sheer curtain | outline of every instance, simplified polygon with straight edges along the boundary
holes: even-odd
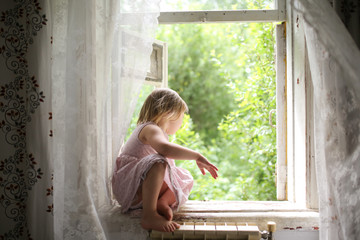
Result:
[[[314,87],[315,117],[315,136],[316,166],[320,203],[320,239],[324,240],[333,239],[358,239],[360,235],[360,113],[360,52],[355,42],[336,13],[327,0],[293,0],[294,10],[303,15],[305,22],[304,28],[312,81]]]
[[[119,151],[132,115],[139,91],[150,65],[150,56],[159,13],[159,0],[9,0],[0,2],[0,153],[0,239],[113,239],[138,239],[145,234],[137,229],[126,236],[127,230],[139,225],[129,218],[123,218],[117,213],[118,207],[111,202],[109,184],[113,163]]]
[[[107,212],[111,209],[109,182],[113,162],[119,151],[129,123],[140,89],[150,65],[150,55],[159,12],[158,0],[78,0],[74,1],[64,0],[50,1],[53,36],[51,70],[51,84],[53,125],[52,160],[54,164],[54,230],[56,239],[109,239]]]

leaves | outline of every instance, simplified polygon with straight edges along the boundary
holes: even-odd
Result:
[[[167,42],[169,47],[169,86],[179,92],[188,104],[190,109],[190,116],[184,117],[184,125],[171,140],[177,143],[193,149],[202,153],[219,168],[219,178],[215,180],[208,176],[203,176],[194,164],[188,161],[177,161],[177,165],[189,169],[196,181],[189,199],[204,200],[276,200],[275,172],[276,154],[276,130],[268,124],[269,111],[276,108],[275,83],[274,40],[274,25],[270,23],[263,24],[257,23],[248,24],[188,25],[178,25],[166,26],[158,36],[159,39]]]

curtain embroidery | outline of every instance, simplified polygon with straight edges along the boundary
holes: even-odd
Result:
[[[51,196],[52,198],[53,194],[53,185],[50,186],[50,187],[46,189],[46,196],[49,197]],[[54,207],[53,202],[52,204],[47,206],[46,212],[51,213],[52,216],[53,214]],[[51,181],[53,181],[53,173],[51,176]]]
[[[26,218],[26,202],[28,197],[28,193],[42,176],[43,172],[36,161],[36,157],[26,149],[26,126],[31,120],[31,116],[39,106],[45,99],[44,93],[42,92],[35,76],[31,76],[28,69],[28,63],[26,57],[29,45],[34,42],[34,38],[37,34],[47,22],[46,16],[40,13],[41,8],[37,0],[29,1],[14,1],[16,4],[14,8],[1,13],[0,20],[0,36],[4,41],[4,45],[0,47],[0,54],[5,61],[5,65],[7,70],[13,73],[14,77],[12,81],[0,87],[0,110],[1,114],[0,127],[1,131],[7,145],[8,153],[13,154],[3,159],[0,159],[0,197],[1,211],[9,220],[13,221],[13,229],[6,233],[0,233],[0,239],[12,239],[27,238],[31,239],[31,235],[28,230]]]

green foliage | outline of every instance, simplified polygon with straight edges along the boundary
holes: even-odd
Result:
[[[218,25],[214,28],[208,27],[204,28],[203,25],[173,25],[169,26],[165,25],[157,38],[168,42],[169,60],[169,86],[180,94],[188,104],[190,114],[196,129],[203,136],[207,136],[203,138],[207,143],[209,139],[217,137],[218,131],[216,126],[221,120],[223,116],[228,114],[236,106],[233,98],[229,92],[228,84],[229,80],[229,76],[222,68],[222,59],[223,54],[231,43],[231,40],[226,38]],[[219,43],[219,38],[227,42]]]
[[[209,175],[203,176],[193,161],[177,161],[177,165],[189,169],[194,177],[195,182],[190,199],[204,200],[276,200],[275,176],[276,150],[276,130],[269,125],[268,121],[269,111],[276,108],[274,57],[274,24],[269,24],[252,23],[248,24],[179,25],[164,27],[158,37],[169,43],[169,85],[181,95],[189,105],[191,119],[188,115],[184,120],[184,126],[171,140],[200,152],[219,167],[219,179],[213,180]]]

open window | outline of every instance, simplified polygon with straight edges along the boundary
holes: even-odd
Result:
[[[277,200],[287,200],[287,176],[286,143],[286,69],[286,38],[285,23],[283,22],[276,27],[276,68],[277,75],[276,80],[277,90],[276,94],[277,98],[276,103],[276,119],[277,139],[277,164],[276,168]],[[211,23],[213,22],[222,24],[238,22],[252,22],[256,21],[265,22],[280,22],[285,20],[285,11],[284,2],[279,3],[276,1],[273,9],[261,10],[255,10],[251,9],[243,10],[215,10],[203,11],[196,9],[189,9],[192,11],[183,11],[161,12],[159,19],[159,24],[173,24],[186,23],[190,24],[199,23]],[[162,60],[153,58],[152,54],[152,62],[167,61],[165,55]],[[274,110],[269,115],[269,121],[272,121]],[[171,8],[171,6],[165,4],[165,8]],[[238,9],[238,5],[234,5],[234,9]],[[155,47],[153,53],[156,52]],[[155,66],[156,62],[152,65]]]
[[[189,201],[175,217],[179,219],[190,219],[214,222],[255,222],[261,228],[266,228],[266,221],[274,220],[280,223],[280,227],[288,226],[290,217],[293,221],[298,221],[299,225],[307,223],[303,226],[316,226],[318,217],[317,210],[317,194],[313,152],[312,89],[305,53],[305,43],[298,25],[300,21],[297,16],[292,16],[292,12],[285,13],[285,0],[279,0],[274,2],[274,8],[264,10],[242,9],[229,10],[225,9],[206,10],[192,9],[180,9],[183,11],[162,11],[159,18],[159,24],[175,24],[214,23],[225,24],[231,22],[269,22],[278,23],[276,27],[276,109],[277,153],[276,178],[277,201],[263,202],[211,201],[207,202],[199,201]],[[152,57],[153,60],[160,61],[167,67],[167,50],[161,59],[159,55]],[[167,86],[167,76],[164,76],[162,85],[157,82],[156,86]],[[295,78],[300,72],[304,73],[304,81]],[[147,79],[147,83],[153,84],[153,80]],[[167,75],[167,71],[163,69],[162,74]]]

